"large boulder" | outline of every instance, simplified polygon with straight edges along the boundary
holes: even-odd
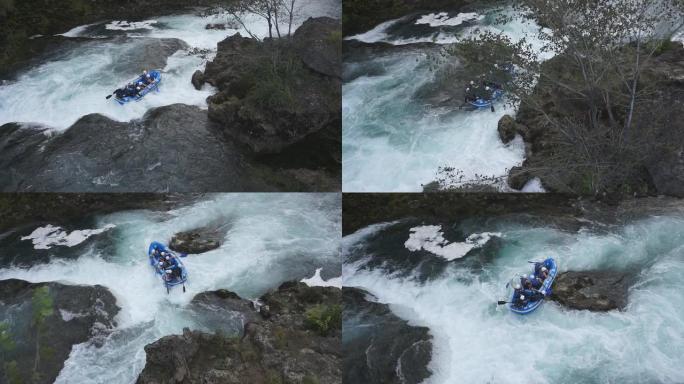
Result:
[[[416,384],[421,383],[431,375],[427,367],[432,357],[432,338],[427,328],[412,326],[392,313],[387,305],[369,300],[370,294],[360,289],[344,287],[343,291],[344,313],[343,320],[345,335],[343,343],[344,365],[344,383],[377,383]]]
[[[516,132],[516,123],[513,117],[509,115],[505,115],[499,120],[497,128],[501,141],[505,144],[509,142],[515,138]]]
[[[204,84],[204,75],[202,71],[200,70],[196,70],[193,74],[191,80],[192,85],[193,85],[196,90],[201,90],[201,89]]]
[[[129,122],[119,122],[99,114],[86,115],[61,134],[47,135],[42,127],[26,127],[10,123],[0,127],[0,189],[4,191],[97,192],[143,192],[188,191],[203,192],[216,191],[275,190],[264,179],[264,171],[253,171],[239,149],[225,139],[217,128],[207,117],[207,111],[180,103],[149,110],[142,119]]]
[[[101,286],[74,286],[55,283],[31,283],[21,280],[11,279],[0,281],[0,347],[4,363],[0,365],[0,378],[10,378],[11,382],[21,382],[41,384],[53,383],[61,370],[74,345],[89,341],[98,342],[108,331],[116,326],[114,319],[119,310],[114,297],[107,289]]]
[[[197,254],[206,252],[218,248],[222,239],[223,239],[224,233],[220,227],[205,227],[177,233],[172,238],[168,246],[173,250],[179,252],[191,254]]]
[[[251,301],[241,299],[235,294],[225,290],[203,293],[194,298],[191,307],[196,311],[216,310],[243,314],[245,321],[240,338],[233,336],[224,329],[214,334],[185,330],[182,335],[166,336],[146,346],[146,364],[137,381],[138,384],[183,383],[220,383],[224,384],[253,383],[305,383],[342,384],[341,357],[341,290],[330,287],[309,287],[302,283],[283,283],[276,291],[263,295],[259,300],[261,307],[269,307],[269,317],[257,316]]]
[[[564,306],[574,309],[596,311],[622,310],[626,307],[628,299],[628,291],[633,279],[626,273],[606,271],[570,271],[558,274],[553,284],[551,298]]]
[[[215,59],[206,65],[204,80],[218,88],[219,92],[208,98],[209,117],[220,125],[226,134],[247,146],[252,152],[260,154],[276,154],[320,131],[338,131],[341,123],[340,112],[341,82],[339,78],[339,21],[327,18],[314,18],[306,21],[291,39],[269,39],[262,42],[236,34],[219,43]],[[333,152],[329,155],[320,149],[328,144],[319,140],[305,148],[315,156],[333,156],[330,162],[337,164],[339,146],[333,147]]]

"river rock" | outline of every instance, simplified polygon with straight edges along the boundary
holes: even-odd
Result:
[[[200,70],[196,70],[193,74],[191,80],[191,82],[196,90],[201,90],[201,89],[204,84],[204,75],[202,71]]]
[[[344,383],[379,383],[414,384],[421,383],[431,375],[427,367],[432,357],[432,337],[429,333],[428,328],[412,326],[392,313],[387,305],[369,301],[370,294],[360,289],[344,287],[343,292],[344,312],[343,321],[345,332],[343,346],[344,362]]]
[[[75,286],[56,283],[31,283],[21,280],[12,279],[0,281],[0,325],[3,329],[0,336],[5,341],[1,344],[4,364],[0,364],[0,378],[10,377],[15,382],[20,382],[41,384],[54,382],[70,353],[73,346],[91,340],[95,342],[109,330],[116,326],[114,319],[119,310],[114,297],[107,289],[101,286]],[[35,319],[41,312],[43,320],[40,326],[35,325]],[[38,364],[34,373],[34,364],[37,360]]]
[[[552,299],[565,306],[574,309],[596,311],[622,310],[627,306],[629,288],[632,282],[631,276],[625,273],[606,271],[571,271],[560,273],[556,278],[552,287]]]
[[[532,177],[529,171],[520,166],[516,166],[511,168],[507,179],[507,183],[510,187],[514,189],[521,190]]]
[[[267,319],[253,317],[256,312],[251,308],[251,303],[228,291],[218,291],[200,294],[193,299],[193,306],[200,303],[216,308],[249,314],[251,320],[246,322],[241,338],[229,336],[222,332],[211,334],[185,329],[182,335],[172,335],[164,337],[144,347],[147,355],[145,367],[137,380],[137,384],[180,383],[220,383],[224,384],[253,383],[302,383],[341,384],[341,323],[332,323],[328,332],[323,333],[318,329],[311,328],[307,319],[311,318],[311,311],[316,308],[337,306],[340,314],[341,290],[330,287],[309,287],[302,283],[284,283],[275,291],[262,296],[259,301],[270,307],[271,316]]]
[[[314,71],[326,76],[341,78],[341,44],[342,38],[339,20],[325,17],[321,17],[312,22],[306,22],[296,30],[293,37],[296,49],[304,64]]]
[[[505,144],[509,142],[515,138],[516,132],[516,124],[514,119],[509,115],[504,115],[498,122],[497,130],[499,134],[501,141]]]
[[[172,238],[169,246],[172,250],[183,253],[194,254],[204,253],[210,250],[218,248],[224,233],[213,227],[205,227],[188,231],[176,233]]]

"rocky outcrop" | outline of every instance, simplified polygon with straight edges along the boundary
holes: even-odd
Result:
[[[509,142],[514,139],[517,132],[515,120],[509,115],[504,115],[498,122],[497,130],[499,134],[501,141],[505,144]]]
[[[555,278],[552,288],[552,299],[565,306],[574,309],[596,311],[622,310],[626,307],[628,299],[628,291],[633,281],[630,275],[625,273],[606,271],[570,271],[561,273]]]
[[[225,384],[252,383],[260,384],[281,383],[301,383],[338,384],[342,382],[341,359],[341,292],[338,288],[322,287],[309,287],[301,283],[284,283],[275,291],[265,295],[259,300],[262,304],[258,314],[252,308],[252,303],[228,291],[218,291],[200,294],[194,298],[191,306],[198,311],[207,306],[226,312],[244,315],[245,324],[240,337],[231,337],[222,332],[213,334],[184,330],[183,335],[167,336],[145,347],[147,358],[146,366],[137,380],[137,384],[186,383],[221,383]]]
[[[183,253],[194,254],[204,253],[210,250],[218,248],[226,232],[222,226],[208,226],[187,231],[176,233],[172,238],[169,245],[172,250]]]
[[[377,383],[416,384],[422,382],[431,375],[427,367],[432,357],[432,337],[428,332],[428,328],[411,326],[405,321],[399,318],[390,311],[387,305],[368,301],[369,293],[355,288],[343,288],[344,314],[343,321],[345,332],[343,347],[344,361],[344,371],[343,383]]]
[[[538,83],[531,98],[536,101],[528,104],[524,99],[516,116],[515,131],[522,136],[526,144],[526,158],[522,168],[532,177],[539,177],[548,191],[572,193],[583,195],[600,195],[615,199],[627,197],[662,194],[684,198],[684,105],[680,102],[684,94],[684,48],[681,43],[671,42],[645,64],[640,80],[640,92],[648,87],[649,96],[638,100],[631,129],[625,135],[620,142],[623,147],[618,147],[617,140],[605,139],[622,134],[624,110],[616,107],[610,111],[601,103],[598,114],[602,125],[609,126],[611,113],[616,122],[616,133],[596,132],[574,128],[570,121],[580,125],[585,124],[588,107],[565,87],[543,80]],[[560,55],[543,63],[542,69],[546,77],[557,79],[571,84],[581,77],[574,74],[579,70],[568,67],[566,58]],[[573,136],[582,136],[583,140],[591,143],[591,149],[571,144]],[[510,127],[510,119],[506,115],[500,122],[500,127]],[[562,132],[556,125],[549,123],[549,117],[558,121],[564,126]],[[620,102],[621,93],[610,97],[614,106]],[[597,161],[602,165],[592,169]]]
[[[0,381],[13,383],[30,382],[38,384],[54,382],[70,353],[73,345],[91,340],[95,342],[115,326],[114,317],[119,311],[114,296],[103,286],[73,286],[56,283],[31,283],[21,280],[0,280],[0,349],[4,364],[0,364]]]
[[[262,42],[237,35],[232,36],[219,43],[216,58],[207,64],[204,74],[205,80],[218,88],[219,92],[208,98],[210,118],[217,123],[226,134],[259,154],[271,154],[278,153],[314,134],[324,131],[338,132],[341,124],[341,106],[339,102],[341,96],[339,40],[340,26],[339,21],[324,17],[309,19],[299,28],[291,39],[273,39]],[[329,146],[333,151],[323,163],[319,162],[315,167],[330,164],[329,169],[334,172],[339,172],[338,160],[340,147]],[[320,141],[305,149],[319,158],[325,155],[320,148],[328,145]]]
[[[40,127],[25,127],[15,124],[0,126],[0,185],[3,191],[98,192],[150,192],[266,191],[276,189],[268,179],[278,172],[264,168],[261,164],[250,163],[241,150],[225,140],[214,124],[208,120],[206,111],[194,106],[176,104],[149,110],[142,119],[129,122],[118,122],[98,114],[85,115],[62,134],[46,135],[45,129]],[[289,185],[282,189],[296,189],[302,185]]]

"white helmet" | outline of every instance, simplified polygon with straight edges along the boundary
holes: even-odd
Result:
[[[523,300],[525,299],[525,296],[524,295],[520,295],[520,299]]]
[[[534,274],[530,274],[529,277],[530,279],[534,279],[535,277],[535,275]]]
[[[166,260],[170,260],[171,259],[170,255],[166,255],[165,259],[166,257]]]
[[[487,86],[486,85],[485,90],[490,90],[490,88],[491,87]]]
[[[160,260],[158,264],[161,266],[163,266],[164,263],[161,261]]]
[[[148,74],[148,72],[149,71],[145,70],[144,69],[143,74]]]
[[[521,287],[521,285],[519,284],[515,284],[514,287],[514,289],[519,290]]]
[[[163,256],[167,255],[166,254],[166,252],[162,251],[161,254]]]
[[[545,271],[544,272],[549,270],[545,267],[543,267],[542,266],[541,271]]]
[[[167,274],[171,274],[173,272],[169,269],[165,271]]]

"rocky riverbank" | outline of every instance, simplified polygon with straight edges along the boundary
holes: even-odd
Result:
[[[302,283],[284,283],[276,290],[261,297],[258,312],[252,310],[253,304],[228,291],[219,291],[202,293],[194,298],[192,304],[196,311],[217,310],[232,313],[231,318],[244,324],[239,335],[231,336],[223,332],[211,334],[185,329],[182,335],[167,336],[145,347],[148,362],[137,380],[137,384],[168,383],[259,383],[268,384],[275,383],[288,384],[292,383],[323,384],[342,382],[341,359],[341,289],[326,287],[309,287]]]
[[[432,338],[427,328],[412,326],[392,313],[387,305],[366,300],[371,294],[356,288],[343,288],[344,313],[343,320],[345,332],[343,341],[344,371],[343,383],[374,383],[419,384],[431,375],[427,367],[432,357]]]
[[[562,192],[586,195],[608,195],[618,198],[662,194],[684,198],[684,124],[684,106],[681,102],[684,91],[684,48],[681,43],[670,42],[647,64],[641,79],[641,88],[648,87],[655,89],[649,97],[639,101],[630,137],[631,143],[621,152],[616,149],[619,143],[611,139],[610,132],[591,132],[580,134],[592,144],[580,154],[573,154],[574,147],[568,144],[568,136],[578,135],[569,125],[562,132],[557,125],[549,124],[548,116],[567,121],[576,121],[582,124],[586,110],[567,89],[543,80],[538,83],[531,98],[545,101],[542,106],[532,107],[533,103],[523,102],[515,119],[504,115],[499,124],[499,131],[502,141],[507,142],[516,134],[521,135],[526,142],[526,159],[522,166],[511,169],[508,181],[512,188],[519,188],[532,177],[539,177],[545,189],[551,192]],[[542,65],[542,71],[546,77],[561,79],[567,82],[577,81],[565,64],[567,59],[561,55],[549,60]],[[608,111],[600,110],[601,119],[607,120],[611,115],[617,120],[625,117],[619,109]],[[619,100],[614,94],[612,100]]]
[[[21,280],[12,279],[0,281],[0,354],[3,364],[0,365],[0,377],[4,383],[53,383],[61,370],[74,345],[89,341],[95,343],[110,330],[116,326],[114,319],[119,310],[114,297],[107,289],[101,286],[74,286],[55,283],[31,283]]]
[[[204,73],[196,72],[192,83],[199,88],[205,81],[218,88],[219,92],[208,98],[209,116],[227,136],[243,145],[265,162],[272,165],[287,168],[305,168],[320,174],[319,178],[330,178],[329,184],[334,184],[340,173],[341,98],[341,33],[339,20],[323,17],[310,19],[297,29],[291,38],[284,38],[261,41],[238,35],[232,36],[219,43],[216,58],[207,64]]]

